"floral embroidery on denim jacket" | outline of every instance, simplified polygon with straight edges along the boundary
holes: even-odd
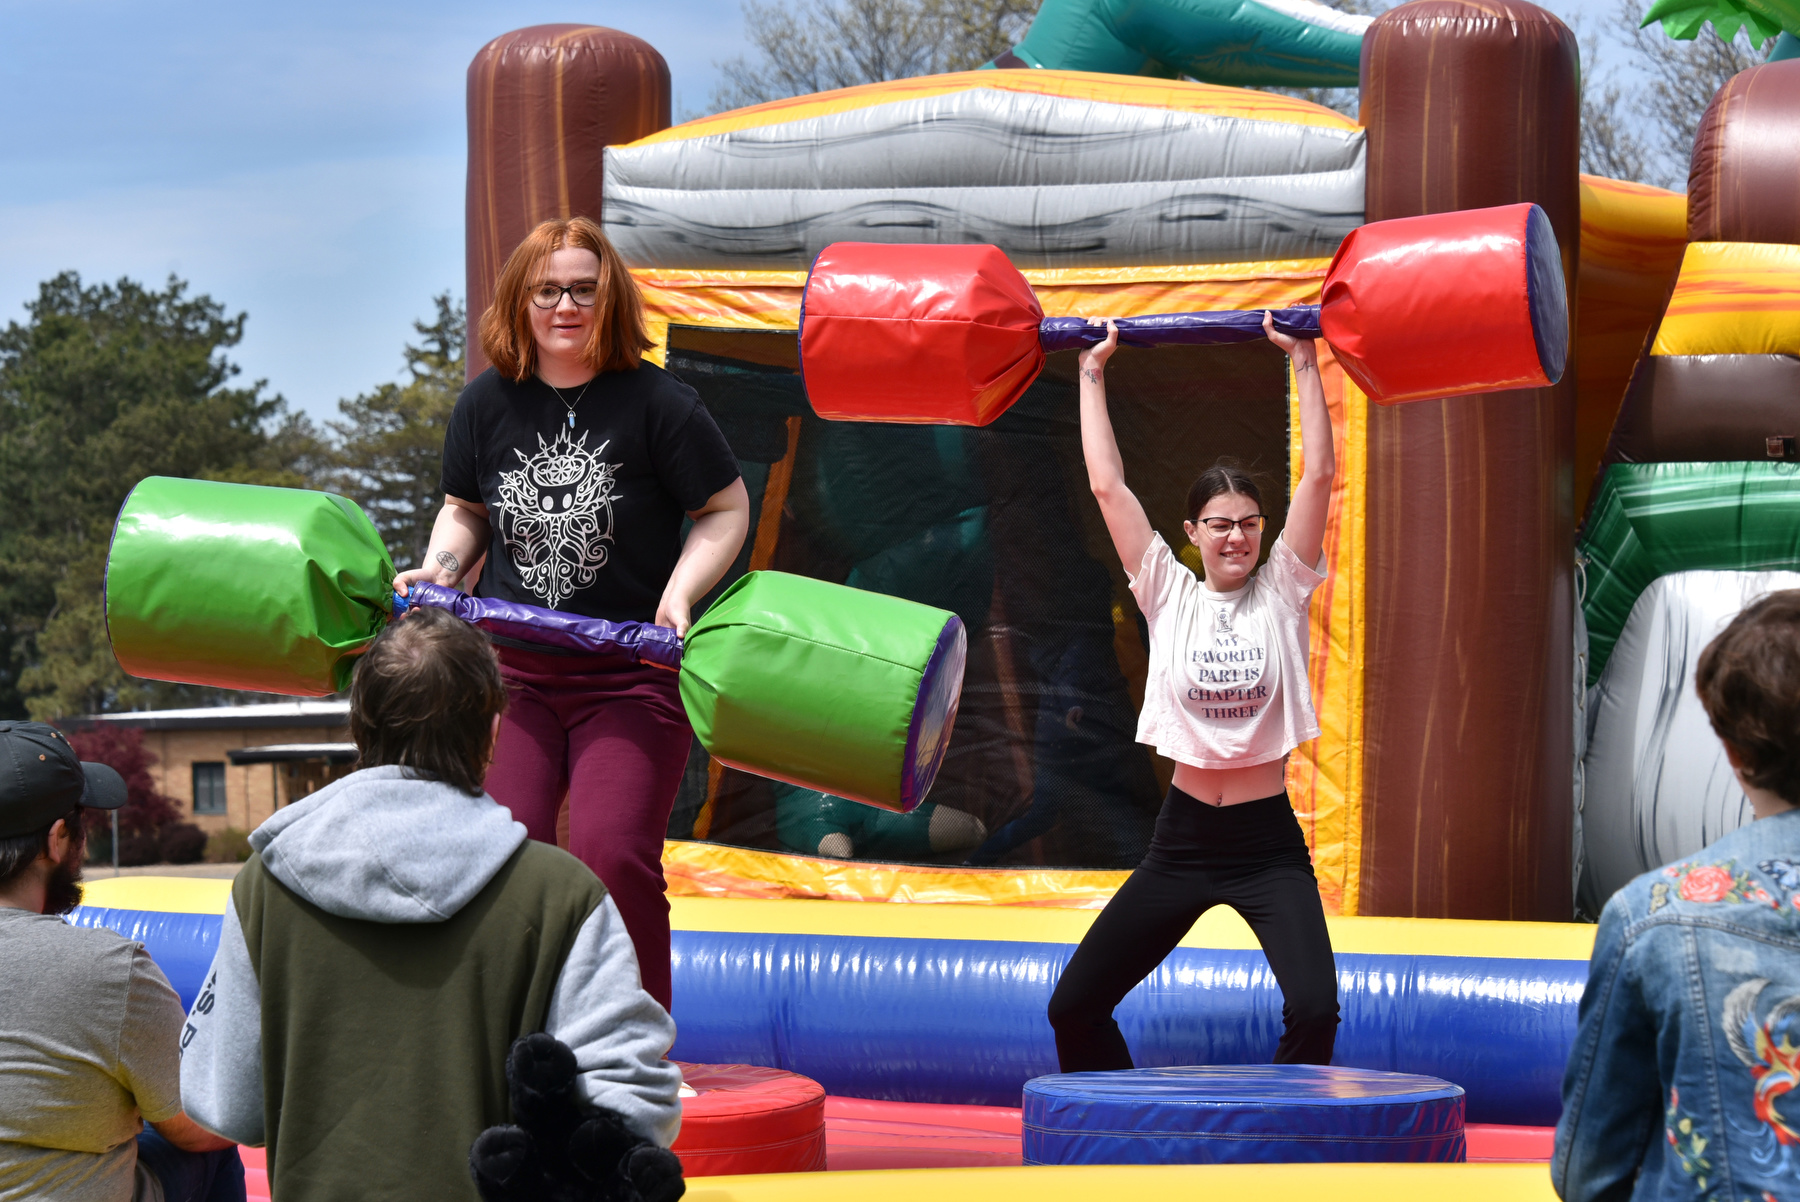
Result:
[[[1731,903],[1755,902],[1759,904],[1778,905],[1770,893],[1746,871],[1738,871],[1734,861],[1700,865],[1685,863],[1664,867],[1660,873],[1675,882],[1673,886],[1663,880],[1653,883],[1650,890],[1649,912],[1654,913],[1674,899],[1698,903],[1726,902]]]
[[[1776,887],[1787,894],[1789,903],[1795,910],[1800,910],[1800,864],[1784,859],[1770,859],[1759,862],[1758,869],[1772,880]]]
[[[1678,1089],[1671,1089],[1665,1124],[1665,1134],[1682,1171],[1693,1180],[1698,1189],[1704,1192],[1707,1187],[1707,1175],[1713,1166],[1703,1155],[1708,1142],[1691,1117],[1680,1114]]]
[[[1602,915],[1563,1086],[1564,1111],[1557,1132],[1552,1182],[1566,1202],[1800,1202],[1800,809],[1749,823],[1691,857],[1638,877],[1612,897]]]

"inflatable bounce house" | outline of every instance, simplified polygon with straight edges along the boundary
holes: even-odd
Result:
[[[1800,586],[1800,358],[1800,204],[1784,181],[1800,168],[1800,150],[1788,135],[1800,113],[1800,61],[1775,61],[1739,74],[1714,98],[1698,130],[1690,174],[1686,244],[1676,278],[1634,371],[1597,471],[1577,556],[1585,587],[1587,715],[1579,849],[1581,906],[1591,914],[1630,877],[1697,851],[1750,819],[1750,811],[1694,696],[1694,673],[1699,653],[1723,623],[1770,590]]]
[[[1634,874],[1699,847],[1748,817],[1690,692],[1694,657],[1721,621],[1764,590],[1800,582],[1800,189],[1800,64],[1776,62],[1739,75],[1712,103],[1694,151],[1690,196],[1579,174],[1577,41],[1559,19],[1523,1],[1413,0],[1370,22],[1297,0],[1235,4],[1050,0],[1021,45],[987,69],[798,97],[670,126],[669,71],[652,46],[618,31],[574,25],[524,28],[483,47],[469,70],[468,303],[479,315],[509,250],[542,218],[599,217],[646,293],[657,361],[697,389],[739,458],[752,501],[752,534],[684,649],[642,634],[641,655],[679,667],[698,733],[664,854],[674,919],[675,1057],[692,1067],[681,1143],[693,1196],[713,1199],[965,1197],[1050,1199],[1220,1190],[1268,1197],[1549,1198],[1546,1160],[1594,928],[1573,920]],[[1045,1003],[1074,945],[1144,850],[1172,768],[1133,739],[1146,673],[1146,633],[1085,484],[1074,400],[1074,353],[1044,334],[1061,319],[1290,310],[1321,304],[1334,256],[1371,223],[1517,205],[1567,330],[1568,366],[1522,388],[1380,405],[1352,347],[1319,344],[1338,455],[1326,542],[1331,579],[1312,599],[1310,677],[1323,734],[1291,757],[1287,774],[1332,926],[1344,1016],[1334,1066],[1311,1077],[1266,1069],[1281,1026],[1279,991],[1242,920],[1215,909],[1119,1010],[1140,1069],[1113,1086],[1060,1077]],[[844,421],[814,354],[836,243],[893,247],[888,263],[982,254],[1005,263],[1038,371],[996,367],[964,412]],[[1274,525],[1301,466],[1286,357],[1261,338],[1120,351],[1109,388],[1127,473],[1173,547],[1189,480],[1223,454],[1265,472]],[[283,655],[286,692],[331,692],[389,609],[378,539],[334,498],[283,511],[343,553],[323,562],[364,607],[329,639],[200,652],[157,623],[155,564],[120,558],[166,511],[243,513],[238,485],[142,485],[122,514],[107,598],[115,643],[129,670],[222,681],[241,663]],[[143,938],[190,1001],[216,941],[224,895],[214,882],[96,882],[81,918]],[[786,655],[781,613],[809,605],[816,630],[881,631],[881,687],[846,658],[811,667]],[[1419,302],[1398,325],[1442,359],[1483,359],[1462,315]],[[1360,119],[1250,86],[1361,82]],[[896,688],[878,739],[831,742],[828,706],[873,715]],[[451,594],[434,600],[498,630],[512,617]],[[909,403],[890,372],[848,386]],[[887,1169],[848,1182],[821,1169]]]
[[[1569,918],[1575,613],[1574,531],[1578,431],[1595,459],[1681,249],[1679,197],[1577,175],[1576,47],[1560,21],[1530,6],[1483,9],[1409,3],[1356,37],[1292,18],[1259,59],[1219,73],[1231,82],[1350,81],[1361,54],[1363,121],[1268,91],[1040,66],[1036,26],[1019,49],[1029,66],[876,84],[787,100],[666,127],[666,67],[650,46],[610,31],[546,26],[496,39],[470,68],[469,304],[478,311],[507,252],[536,220],[559,212],[595,212],[644,285],[663,363],[698,388],[742,458],[756,523],[738,568],[793,571],[944,607],[961,616],[970,639],[961,710],[929,807],[896,823],[695,758],[670,837],[676,891],[832,896],[1093,903],[1117,882],[1117,874],[1140,858],[1170,769],[1132,741],[1146,657],[1137,611],[1085,488],[1072,395],[1073,352],[1054,353],[1023,398],[983,427],[826,421],[807,403],[796,334],[808,268],[834,242],[993,244],[1011,258],[1050,317],[1253,310],[1319,302],[1327,266],[1345,236],[1368,221],[1524,202],[1541,206],[1563,251],[1568,296],[1580,298],[1573,370],[1554,388],[1429,405],[1371,406],[1328,354],[1324,374],[1341,450],[1328,544],[1332,580],[1314,601],[1312,681],[1324,736],[1293,759],[1289,782],[1331,911],[1352,914],[1560,921]],[[1128,472],[1172,546],[1180,546],[1181,501],[1197,467],[1233,454],[1281,483],[1295,471],[1285,358],[1259,341],[1121,354],[1110,390]],[[850,870],[865,862],[994,866],[1007,872]],[[1589,288],[1581,251],[1599,243],[1598,281]],[[1299,62],[1315,34],[1338,49]]]

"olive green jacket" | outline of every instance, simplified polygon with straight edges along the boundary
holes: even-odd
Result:
[[[184,1031],[183,1101],[195,1121],[244,1144],[266,1144],[271,1187],[282,1202],[347,1198],[477,1198],[467,1170],[468,1148],[481,1129],[510,1121],[503,1060],[517,1036],[546,1029],[576,1050],[585,1100],[617,1111],[643,1135],[667,1146],[679,1122],[679,1072],[663,1058],[674,1037],[669,1016],[641,990],[630,940],[602,883],[572,856],[528,839],[500,805],[387,767],[358,772],[276,815],[251,839],[257,851],[235,882],[216,960]]]

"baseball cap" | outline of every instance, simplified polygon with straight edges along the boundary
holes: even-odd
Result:
[[[61,733],[47,724],[21,721],[0,721],[0,839],[31,834],[66,816],[76,805],[100,809],[117,809],[127,802],[126,785],[117,771],[104,764],[81,761]]]

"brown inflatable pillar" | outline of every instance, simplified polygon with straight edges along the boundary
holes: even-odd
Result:
[[[1559,387],[1371,408],[1368,439],[1364,833],[1358,913],[1375,915],[1566,921],[1572,914],[1571,870],[1573,673],[1572,620],[1574,369],[1572,362]],[[1568,27],[1530,3],[1415,0],[1378,17],[1364,39],[1362,119],[1368,130],[1366,217],[1369,221],[1530,201],[1544,207],[1560,242],[1572,305],[1579,234],[1577,45]]]
[[[602,147],[636,140],[670,125],[670,75],[664,59],[651,45],[629,34],[603,27],[559,24],[529,27],[500,36],[479,50],[468,70],[468,165],[466,215],[466,283],[470,332],[467,373],[471,378],[487,367],[475,332],[506,256],[538,222],[549,218],[578,215],[601,218]]]
[[[1618,462],[1756,461],[1797,455],[1780,450],[1796,430],[1795,400],[1800,396],[1800,359],[1780,353],[1646,355],[1639,359],[1599,468]],[[1691,242],[1800,243],[1800,137],[1800,60],[1784,60],[1747,69],[1730,79],[1713,98],[1697,129],[1689,176],[1688,235]]]
[[[1800,115],[1800,60],[1785,60],[1751,68],[1733,77],[1713,98],[1698,128],[1690,167],[1688,216],[1690,241],[1800,243],[1800,136],[1796,136],[1796,117]]]

